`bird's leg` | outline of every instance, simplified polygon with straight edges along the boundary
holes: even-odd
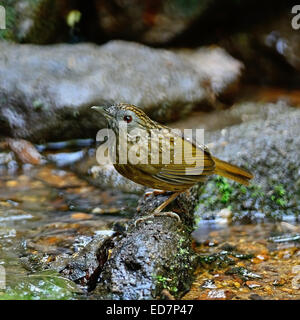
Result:
[[[174,200],[178,197],[177,196],[182,192],[175,192],[165,201],[158,207],[157,207],[151,215],[140,218],[135,221],[135,225],[139,224],[141,222],[154,217],[159,216],[168,216],[177,219],[178,222],[181,222],[180,216],[173,212],[162,212],[163,209]]]
[[[154,210],[154,214],[162,213],[160,212],[169,204],[174,200],[175,200],[180,193],[181,192],[174,192],[171,196],[158,207]]]

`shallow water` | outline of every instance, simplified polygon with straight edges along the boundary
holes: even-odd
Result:
[[[92,186],[69,171],[56,168],[51,164],[26,170],[20,170],[12,174],[2,172],[0,179],[0,265],[6,274],[6,289],[0,291],[0,298],[4,299],[8,298],[39,299],[51,298],[68,299],[73,297],[74,285],[62,278],[58,274],[47,271],[39,273],[42,265],[54,259],[57,255],[74,253],[90,241],[93,235],[112,230],[114,222],[126,221],[136,207],[137,199],[135,195],[124,194],[110,190],[103,191]],[[37,272],[32,276],[32,271]]]
[[[194,248],[200,255],[199,266],[196,274],[196,278],[190,291],[182,299],[217,300],[229,300],[250,299],[255,300],[272,299],[300,299],[300,227],[286,222],[247,224],[240,224],[228,225],[225,218],[214,220],[201,220],[197,229],[193,234],[194,240]]]
[[[62,299],[87,298],[86,293],[72,282],[61,277],[56,271],[44,270],[44,266],[54,261],[57,256],[68,256],[80,250],[97,234],[107,234],[133,216],[139,195],[106,188],[101,189],[101,180],[97,188],[76,175],[68,166],[82,159],[84,147],[89,147],[93,140],[83,140],[79,143],[71,142],[37,146],[46,158],[54,163],[38,166],[24,165],[20,167],[7,152],[8,165],[0,167],[0,299]],[[300,227],[292,221],[272,222],[257,217],[246,224],[241,220],[232,220],[225,210],[215,215],[213,220],[209,214],[196,219],[197,225],[193,234],[193,247],[200,255],[199,266],[192,289],[182,298],[187,299],[300,299],[299,291],[300,263]],[[189,121],[193,121],[191,125],[209,122],[201,113],[174,125],[176,127],[188,127]],[[216,123],[212,125],[219,128],[229,123]],[[239,122],[238,118],[228,117],[228,121]],[[212,118],[215,114],[205,115]]]
[[[42,265],[53,260],[59,255],[67,255],[76,252],[91,240],[93,235],[112,230],[113,224],[119,221],[126,221],[135,205],[138,198],[111,191],[102,191],[90,185],[68,170],[58,169],[51,164],[12,174],[1,175],[0,182],[0,265],[6,270],[6,290],[1,290],[0,298],[33,299],[68,299],[84,297],[82,290],[55,272],[42,270]],[[214,264],[206,263],[200,264],[197,277],[191,290],[184,298],[189,299],[271,299],[275,298],[286,299],[299,299],[299,289],[293,288],[293,280],[297,275],[296,267],[300,265],[300,232],[299,227],[285,222],[249,225],[238,224],[232,225],[224,217],[212,220],[201,220],[193,234],[195,250],[203,256],[216,257]],[[231,267],[244,268],[259,277],[242,278],[240,273],[227,274]],[[131,209],[127,205],[129,197],[131,201]],[[240,254],[233,255],[232,250]]]

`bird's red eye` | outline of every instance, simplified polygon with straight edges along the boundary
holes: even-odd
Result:
[[[125,115],[123,119],[125,122],[130,123],[132,120],[132,116],[128,115]]]

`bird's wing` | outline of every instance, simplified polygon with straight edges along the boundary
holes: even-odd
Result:
[[[154,176],[158,179],[165,182],[178,185],[183,184],[193,184],[197,182],[206,180],[207,176],[214,173],[215,163],[207,148],[196,147],[194,143],[188,141],[179,136],[175,136],[173,142],[171,139],[170,150],[170,163],[165,164],[161,164],[157,167],[158,171]]]

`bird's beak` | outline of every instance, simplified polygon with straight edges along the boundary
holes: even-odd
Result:
[[[100,113],[108,120],[109,120],[113,117],[112,116],[108,110],[107,111],[108,107],[104,106],[92,106],[91,109],[95,110]]]

